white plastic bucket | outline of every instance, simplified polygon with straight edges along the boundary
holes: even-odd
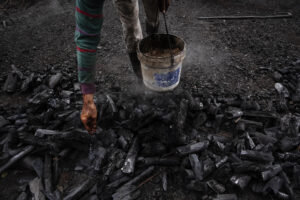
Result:
[[[185,57],[186,53],[186,46],[185,42],[181,39],[173,35],[170,35],[171,46],[173,50],[174,49],[178,48],[179,52],[173,55],[173,66],[172,63],[172,57],[170,53],[166,56],[154,55],[156,56],[149,55],[149,52],[153,49],[162,49],[168,52],[169,48],[168,39],[166,34],[155,34],[145,38],[139,42],[138,47],[138,57],[141,63],[142,77],[143,75],[143,81],[146,87],[152,90],[160,92],[173,90],[179,84],[180,80],[182,66],[182,62]]]

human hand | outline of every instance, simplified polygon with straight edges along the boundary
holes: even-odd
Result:
[[[97,109],[94,103],[93,97],[95,96],[92,94],[84,94],[83,97],[83,105],[81,115],[81,120],[89,134],[93,134],[96,132],[97,124]]]
[[[170,0],[158,0],[158,5],[160,12],[165,13],[167,11],[170,4]]]

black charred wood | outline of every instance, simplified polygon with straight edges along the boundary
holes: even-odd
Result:
[[[267,153],[265,152],[256,151],[250,150],[242,150],[240,154],[241,158],[247,160],[251,160],[259,162],[273,162],[274,160],[274,156],[273,158],[272,152]]]
[[[266,145],[272,143],[270,144],[275,144],[277,141],[277,139],[271,136],[269,136],[259,132],[250,132],[250,135],[256,140],[260,143]]]
[[[217,195],[217,196],[212,198],[212,200],[238,200],[238,198],[236,194],[221,194]]]
[[[52,182],[52,157],[48,154],[46,152],[44,162],[44,182],[45,192],[49,194],[51,194],[53,189]]]
[[[86,192],[90,189],[92,185],[92,181],[89,179],[87,179],[87,180],[82,183],[81,183],[73,188],[63,199],[66,200],[74,200],[78,199]]]
[[[209,187],[210,188],[215,192],[218,194],[223,193],[227,190],[226,189],[225,186],[224,186],[216,181],[217,180],[212,179],[206,182]]]
[[[16,155],[10,158],[4,165],[0,167],[0,174],[5,170],[7,169],[15,163],[31,152],[34,148],[34,146],[27,146],[25,147],[24,147],[23,151],[22,151]]]
[[[44,169],[44,164],[41,158],[37,157],[28,156],[26,157],[21,161],[25,164],[26,167],[27,165],[27,168],[34,170],[39,178],[42,178]]]
[[[290,151],[296,148],[297,148],[300,143],[300,137],[294,138],[292,138],[287,136],[285,137],[284,138],[280,140],[280,144],[279,145],[281,150],[284,152]]]
[[[282,169],[281,165],[278,164],[274,165],[270,167],[268,167],[270,168],[261,172],[261,176],[264,181],[266,181],[275,176],[280,172],[282,171]]]
[[[246,175],[235,175],[231,177],[230,180],[233,185],[237,186],[241,189],[244,190],[248,185],[252,178],[250,176]]]
[[[154,165],[165,166],[176,166],[180,165],[180,160],[178,158],[174,157],[163,158],[159,157],[145,157],[147,158],[140,157],[142,158],[138,158],[138,162],[139,160],[143,165],[148,166]]]
[[[136,160],[139,150],[139,141],[137,137],[133,140],[133,142],[129,150],[123,166],[121,169],[123,173],[129,174],[134,172],[135,168],[135,164]]]
[[[184,128],[187,115],[188,107],[188,101],[184,99],[182,99],[180,103],[180,106],[177,119],[177,127],[180,133],[182,133],[182,132]]]
[[[228,160],[230,158],[227,156],[225,156],[217,162],[215,164],[216,168],[218,168],[225,164]]]
[[[207,189],[207,184],[205,182],[201,182],[196,180],[194,180],[190,181],[186,186],[186,189],[199,192],[203,192],[203,193],[207,192],[208,188]]]
[[[190,163],[194,173],[197,180],[202,181],[204,177],[204,172],[203,165],[202,161],[201,163],[197,155],[195,154],[190,154],[189,157]]]
[[[209,144],[209,141],[205,140],[207,141],[204,141],[192,144],[189,144],[185,146],[181,146],[176,149],[179,154],[179,155],[183,156],[189,154],[199,152],[204,150],[208,148]]]

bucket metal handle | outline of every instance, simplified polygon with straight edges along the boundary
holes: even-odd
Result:
[[[172,46],[169,33],[166,19],[166,15],[164,11],[163,13],[165,28],[167,34],[167,38],[170,52],[171,58],[171,67],[174,66],[174,56],[172,50]]]

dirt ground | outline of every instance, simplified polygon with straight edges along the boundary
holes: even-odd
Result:
[[[272,76],[275,69],[287,66],[300,59],[300,4],[296,1],[281,1],[273,0],[257,1],[251,0],[247,1],[237,0],[226,1],[222,0],[173,0],[167,18],[170,32],[184,39],[187,45],[187,56],[184,62],[181,82],[179,87],[199,93],[229,96],[238,94],[247,97],[254,97],[260,99],[266,99],[273,98],[275,94],[274,83]],[[74,0],[36,0],[34,4],[26,7],[0,7],[0,86],[2,87],[12,63],[22,71],[42,71],[46,72],[53,67],[57,68],[67,66],[72,66],[76,72],[76,54],[74,40],[75,23],[74,18]],[[110,89],[117,81],[123,88],[133,88],[136,82],[130,66],[122,36],[121,24],[111,1],[106,1],[104,11],[105,18],[98,52],[97,71],[97,91],[99,92]],[[219,20],[201,21],[196,17],[223,15],[270,15],[287,11],[293,13],[293,17],[288,19],[236,20]],[[0,91],[0,104],[12,106],[24,101],[26,95],[17,93],[8,95]],[[188,193],[171,187],[165,197],[157,197],[157,199],[187,199]],[[141,5],[140,15],[143,29],[145,15]],[[159,32],[165,32],[162,25]],[[250,196],[243,199],[254,199]],[[175,190],[177,195],[172,195]],[[151,187],[151,183],[147,187]]]

